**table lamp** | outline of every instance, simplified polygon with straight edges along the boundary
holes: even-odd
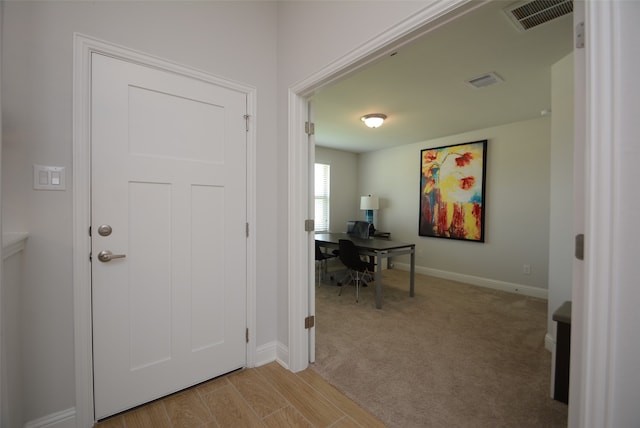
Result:
[[[365,218],[368,223],[373,224],[373,210],[379,210],[379,198],[376,196],[368,195],[366,196],[361,196],[360,203],[360,209],[365,211]]]

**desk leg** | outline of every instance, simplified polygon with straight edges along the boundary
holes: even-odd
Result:
[[[375,279],[376,285],[376,308],[381,310],[382,304],[381,306],[382,283],[382,260],[381,253],[378,253],[376,259],[377,257],[376,275]]]
[[[410,297],[414,297],[415,275],[415,248],[412,248],[411,254],[410,269]]]

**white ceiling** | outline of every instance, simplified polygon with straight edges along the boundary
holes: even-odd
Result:
[[[509,1],[494,1],[433,31],[355,74],[338,81],[313,96],[316,145],[354,152],[372,151],[456,134],[497,125],[540,117],[542,111],[551,109],[550,66],[572,51],[572,13],[521,33],[503,12],[503,8],[514,3]],[[465,81],[489,72],[496,72],[505,82],[479,89],[469,86]],[[389,116],[381,128],[369,129],[359,119],[367,113],[383,113]]]

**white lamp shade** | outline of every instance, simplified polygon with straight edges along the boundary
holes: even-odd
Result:
[[[361,196],[360,207],[361,210],[378,210],[379,208],[379,198],[376,196],[369,195],[367,196]]]

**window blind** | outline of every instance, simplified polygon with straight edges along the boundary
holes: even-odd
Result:
[[[315,165],[315,231],[324,232],[329,231],[330,194],[330,165],[317,163]]]

